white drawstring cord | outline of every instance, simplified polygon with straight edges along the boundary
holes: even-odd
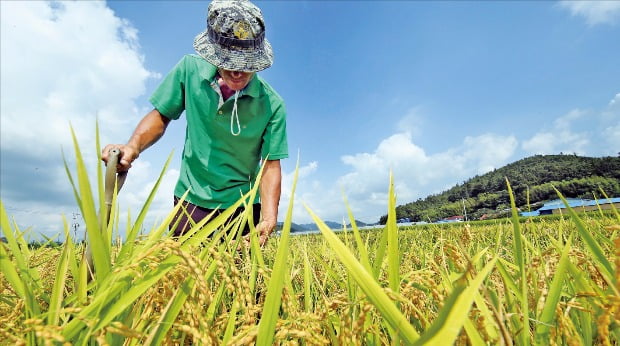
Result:
[[[237,102],[239,91],[237,90],[234,95],[234,102],[231,117],[230,129],[233,136],[237,136],[240,134],[241,130],[239,119],[237,106]],[[233,125],[234,123],[234,119],[236,119],[237,127],[238,130],[235,134]]]

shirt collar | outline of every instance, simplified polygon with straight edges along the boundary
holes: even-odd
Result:
[[[244,90],[244,95],[248,95],[252,97],[258,97],[260,94],[260,81],[258,76],[256,72],[253,77],[246,87],[242,90]]]
[[[255,74],[248,84],[242,91],[243,91],[242,95],[247,95],[255,98],[260,96],[260,89],[261,91],[260,85],[261,83],[257,73],[253,73]],[[204,79],[208,80],[210,84],[214,85],[217,81],[218,74],[217,69],[214,65],[208,63],[211,67],[210,69],[202,70],[201,77]]]
[[[260,94],[260,83],[258,75],[255,73],[252,78],[248,84],[245,88],[241,90],[241,95],[247,95],[255,98],[259,96]],[[215,75],[211,78],[210,82],[213,84],[217,84],[217,80],[219,76],[216,69]]]

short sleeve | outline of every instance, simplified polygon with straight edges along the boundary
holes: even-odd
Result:
[[[185,83],[187,70],[186,65],[187,55],[170,71],[149,99],[153,106],[164,116],[173,120],[178,119],[185,109]]]
[[[263,143],[261,152],[261,156],[263,159],[276,160],[288,158],[288,148],[286,128],[286,110],[283,102],[279,102],[266,128],[263,138]]]

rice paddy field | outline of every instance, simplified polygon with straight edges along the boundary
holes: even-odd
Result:
[[[397,228],[393,184],[389,181],[388,221],[384,228],[360,231],[354,226],[334,233],[306,206],[321,233],[314,235],[290,236],[292,205],[287,213],[280,236],[272,238],[261,248],[254,233],[247,242],[237,235],[251,212],[229,222],[224,222],[234,209],[253,199],[256,189],[216,218],[196,224],[188,234],[176,240],[169,237],[168,230],[173,214],[141,235],[153,193],[137,216],[128,218],[123,241],[116,240],[120,232],[116,194],[111,209],[104,204],[103,172],[98,167],[95,187],[91,184],[76,142],[76,169],[66,168],[86,225],[94,265],[89,270],[84,244],[72,242],[66,221],[63,228],[67,240],[63,244],[29,248],[26,234],[13,223],[2,204],[0,208],[2,233],[8,240],[0,245],[0,345],[400,345],[618,345],[620,338],[620,213],[593,212],[586,214],[570,211],[564,217],[552,219],[519,219],[513,202],[513,218],[484,223],[463,223]],[[111,223],[103,219],[109,209]]]

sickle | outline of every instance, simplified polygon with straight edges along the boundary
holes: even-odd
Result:
[[[106,166],[105,181],[105,193],[106,215],[105,222],[106,228],[109,223],[114,193],[114,187],[116,186],[117,195],[125,181],[127,175],[127,171],[123,172],[117,172],[117,167],[121,153],[119,149],[114,148],[108,152],[109,158]],[[90,242],[88,242],[84,253],[88,268],[87,277],[87,281],[91,281],[93,277],[94,267]]]
[[[127,175],[127,171],[121,172],[117,172],[117,167],[121,153],[119,149],[115,148],[109,151],[108,156],[109,154],[108,161],[106,166],[105,183],[105,201],[107,208],[107,216],[105,220],[107,225],[109,221],[111,210],[113,196],[115,192],[117,193],[117,195],[125,181]],[[116,191],[114,189],[116,184]]]

